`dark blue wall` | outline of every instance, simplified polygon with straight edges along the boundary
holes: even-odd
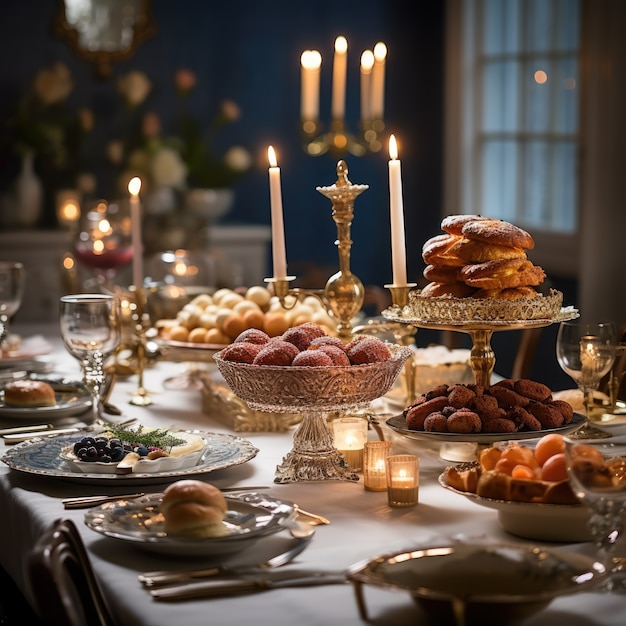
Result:
[[[174,114],[173,74],[184,66],[196,72],[199,82],[193,97],[194,113],[209,120],[216,106],[224,98],[234,99],[242,108],[242,119],[221,135],[225,146],[242,142],[255,155],[256,169],[237,184],[236,207],[222,222],[269,224],[269,195],[267,179],[267,145],[274,144],[280,159],[289,270],[298,273],[310,264],[336,271],[336,227],[331,217],[330,202],[314,188],[335,183],[337,158],[328,154],[314,159],[303,152],[299,138],[300,54],[306,48],[319,48],[323,56],[320,116],[328,120],[333,46],[336,35],[345,34],[349,43],[347,101],[347,124],[356,130],[359,116],[359,63],[361,51],[382,40],[388,45],[386,81],[386,131],[397,134],[403,165],[409,275],[415,281],[422,270],[421,243],[439,230],[441,196],[443,3],[436,0],[418,3],[380,0],[351,0],[302,3],[280,0],[263,3],[247,0],[227,3],[204,0],[153,0],[153,11],[158,33],[141,46],[132,60],[114,66],[112,78],[107,81],[97,80],[90,65],[76,58],[67,44],[51,36],[51,26],[58,4],[53,0],[24,0],[0,4],[0,88],[2,92],[0,116],[4,117],[17,94],[22,91],[37,70],[59,59],[68,65],[76,83],[71,103],[92,108],[100,121],[93,138],[91,155],[96,173],[100,173],[101,196],[110,193],[105,174],[101,170],[103,140],[119,106],[114,89],[115,78],[131,69],[143,70],[156,86],[150,103],[168,125]],[[347,156],[350,181],[371,186],[357,201],[353,226],[352,270],[367,284],[382,285],[391,281],[387,147],[381,152],[361,158]],[[13,171],[5,168],[5,182]]]

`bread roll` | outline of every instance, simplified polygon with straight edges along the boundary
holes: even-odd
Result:
[[[12,381],[5,385],[4,390],[4,400],[6,405],[12,407],[31,408],[51,406],[56,406],[56,401],[55,392],[51,385],[45,382],[34,380],[27,379]]]
[[[214,485],[197,480],[187,479],[172,483],[165,490],[160,507],[160,511],[164,517],[164,525],[166,533],[171,536],[198,538],[206,538],[223,536],[227,534],[227,529],[223,523],[228,507],[223,493]]]

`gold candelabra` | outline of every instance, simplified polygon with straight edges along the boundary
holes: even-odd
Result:
[[[348,180],[348,168],[345,160],[340,160],[337,165],[337,181],[333,185],[315,188],[332,201],[332,216],[337,226],[337,241],[339,260],[339,271],[329,278],[324,289],[310,290],[289,287],[289,283],[294,280],[294,276],[266,278],[266,282],[272,285],[274,293],[279,299],[282,306],[287,309],[293,307],[298,299],[307,295],[312,295],[318,298],[331,316],[337,320],[337,331],[340,338],[349,339],[352,334],[352,318],[361,310],[364,300],[364,287],[362,281],[350,271],[350,254],[352,243],[350,236],[350,229],[354,215],[354,201],[364,191],[368,189],[369,185],[355,185]]]
[[[385,127],[383,120],[374,120],[361,123],[361,135],[357,136],[347,131],[344,120],[336,119],[331,122],[330,128],[327,132],[323,132],[322,124],[315,120],[302,120],[301,129],[303,145],[306,152],[311,156],[319,156],[328,152],[337,157],[341,157],[348,153],[358,157],[363,156],[368,152],[379,152],[382,148],[381,136]]]

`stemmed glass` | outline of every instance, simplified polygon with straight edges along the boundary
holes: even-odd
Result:
[[[603,432],[589,425],[593,412],[593,399],[594,391],[598,388],[600,380],[610,371],[615,359],[616,341],[616,334],[614,322],[586,323],[580,320],[562,321],[557,334],[556,347],[557,360],[560,366],[577,384],[584,395],[584,404],[587,423],[576,432],[576,438],[588,438],[592,436],[601,436]]]
[[[0,262],[0,357],[3,353],[2,345],[5,339],[8,335],[9,326],[9,322],[12,317],[19,309],[22,302],[25,280],[25,273],[23,264],[19,262]]]
[[[74,253],[79,262],[84,265],[93,272],[99,285],[105,285],[111,283],[121,268],[129,264],[133,257],[132,237],[131,233],[132,229],[129,213],[121,203],[109,203],[101,199],[81,216],[79,227],[74,243]]]
[[[606,591],[615,590],[620,585],[622,590],[626,590],[626,575],[617,560],[613,560],[614,546],[624,531],[626,523],[626,455],[620,454],[615,444],[604,444],[600,448],[565,437],[565,451],[568,474],[573,491],[581,502],[590,509],[589,528],[600,556],[607,570],[608,576],[605,586]]]
[[[114,296],[99,294],[77,294],[64,296],[60,300],[60,331],[65,346],[69,353],[81,362],[84,382],[91,395],[92,401],[92,415],[94,423],[99,419],[101,394],[106,382],[104,366],[107,357],[111,355],[119,345],[121,340],[121,317],[119,300]]]

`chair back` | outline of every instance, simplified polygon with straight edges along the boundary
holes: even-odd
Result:
[[[114,622],[103,597],[81,537],[73,521],[66,519],[57,519],[49,530],[40,537],[28,559],[28,570],[32,596],[35,600],[35,609],[45,624],[53,626],[113,626]]]

